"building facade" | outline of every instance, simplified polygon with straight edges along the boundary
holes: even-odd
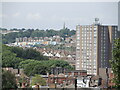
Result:
[[[109,60],[111,60],[112,56],[112,55],[111,51],[113,47],[114,39],[118,38],[117,37],[118,26],[114,26],[102,25],[98,23],[98,20],[95,20],[95,23],[91,25],[77,25],[76,30],[77,30],[76,37],[77,40],[76,41],[77,44],[76,49],[76,70],[87,70],[87,73],[90,74],[98,75],[99,73],[99,68],[107,68],[105,67],[109,68],[110,66]]]

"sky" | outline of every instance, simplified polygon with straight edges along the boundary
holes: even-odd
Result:
[[[118,16],[120,16],[120,1],[119,0],[118,9]],[[120,32],[120,17],[118,19],[118,27],[119,29],[118,29]]]
[[[99,22],[102,24],[113,25],[117,25],[118,23],[118,3],[116,2],[3,2],[2,5],[2,13],[0,13],[0,18],[2,18],[2,25],[1,27],[9,29],[14,28],[24,28],[29,29],[27,28],[40,29],[54,29],[58,30],[62,28],[63,28],[63,24],[65,23],[66,27],[70,29],[75,29],[77,24],[82,25],[89,25],[93,23],[94,22],[94,18],[99,18]]]

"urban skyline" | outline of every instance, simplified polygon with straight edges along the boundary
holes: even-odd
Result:
[[[0,10],[0,18],[3,22],[0,22],[0,27],[1,31],[0,34],[2,38],[1,52],[2,58],[1,64],[2,68],[1,67],[2,74],[0,78],[2,81],[2,86],[0,82],[0,88],[17,88],[32,88],[57,89],[64,89],[68,90],[71,88],[76,90],[84,88],[89,89],[109,89],[116,88],[120,87],[120,69],[119,71],[120,63],[120,56],[119,58],[120,52],[120,24],[118,16],[120,15],[119,7],[120,3],[116,2],[2,2],[0,5],[1,9]]]

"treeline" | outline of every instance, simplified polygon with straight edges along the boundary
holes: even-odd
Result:
[[[49,58],[45,56],[44,56],[39,52],[34,49],[30,48],[25,48],[25,49],[18,47],[11,47],[11,52],[16,54],[16,57],[19,57],[25,59],[29,59],[42,60],[49,60]]]
[[[48,57],[46,57],[42,55],[37,51],[31,48],[24,49],[17,47],[11,47],[4,45],[2,47],[2,67],[9,67],[18,68],[22,68],[24,69],[24,73],[28,76],[34,75],[37,74],[43,74],[50,73],[51,68],[55,67],[59,67],[66,68],[70,70],[74,68],[70,65],[69,64],[68,62],[61,60],[49,60]]]
[[[22,61],[24,61],[28,59],[33,59],[39,61],[45,60],[49,60],[48,57],[44,56],[39,52],[31,48],[27,48],[25,49],[18,47],[11,47],[4,45],[2,47],[2,66],[5,67],[9,67],[18,68],[19,67],[19,63]]]
[[[15,42],[15,39],[21,37],[51,37],[57,35],[64,38],[67,37],[71,37],[69,36],[75,35],[76,31],[75,30],[71,30],[67,28],[63,29],[62,29],[58,31],[52,29],[48,30],[49,29],[45,30],[41,30],[37,29],[36,30],[32,29],[26,29],[28,30],[22,29],[21,30],[19,29],[20,30],[14,29],[12,29],[20,32],[15,32],[9,33],[5,35],[2,35],[3,43],[6,44]]]

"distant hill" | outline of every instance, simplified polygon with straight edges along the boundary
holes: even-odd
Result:
[[[7,31],[11,33],[2,34],[2,38],[3,44],[14,43],[16,38],[23,37],[51,37],[57,35],[64,38],[69,37],[75,35],[76,31],[75,30],[71,30],[67,28],[63,29],[62,29],[58,31],[52,29],[48,30],[49,29],[45,30],[41,30],[37,29],[36,30],[32,29],[26,29],[28,30],[24,29],[11,29],[15,31],[14,32],[12,31]],[[7,30],[5,29],[4,29],[2,30]]]

